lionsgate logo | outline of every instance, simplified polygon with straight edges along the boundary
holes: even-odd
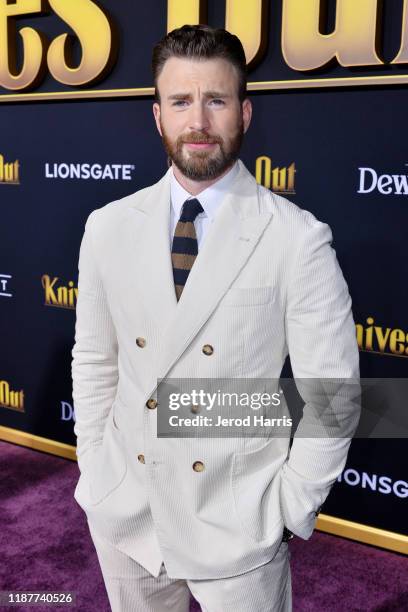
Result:
[[[10,288],[12,276],[8,274],[4,274],[0,273],[0,297],[12,297],[13,295]]]
[[[120,164],[78,163],[67,163],[45,163],[45,178],[57,180],[102,180],[129,181],[133,179],[133,174],[135,170],[135,165],[131,164]]]
[[[376,191],[383,195],[408,195],[408,174],[380,174],[375,169],[368,167],[359,167],[359,186],[358,193],[364,195],[372,193]]]
[[[337,480],[351,487],[357,487],[385,494],[392,494],[400,498],[408,498],[408,482],[402,479],[394,480],[388,476],[384,475],[372,474],[365,472],[361,472],[355,469],[349,468],[341,473]]]

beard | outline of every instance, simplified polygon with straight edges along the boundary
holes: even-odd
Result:
[[[187,135],[178,137],[176,141],[170,140],[161,123],[162,137],[164,147],[171,162],[175,164],[183,175],[192,180],[199,181],[204,181],[214,179],[221,175],[237,160],[242,143],[244,132],[242,117],[235,135],[227,140],[220,137],[199,132],[191,132]],[[191,150],[187,152],[183,151],[183,147],[184,143],[217,143],[218,147],[209,151],[195,151]]]

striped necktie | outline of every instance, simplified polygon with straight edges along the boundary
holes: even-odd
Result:
[[[173,275],[177,300],[179,300],[196,257],[198,253],[198,247],[194,221],[198,214],[203,213],[203,208],[198,200],[194,198],[186,200],[183,205],[179,221],[176,226],[172,246],[172,250],[171,254],[173,269]]]

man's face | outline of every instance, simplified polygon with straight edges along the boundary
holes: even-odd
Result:
[[[200,61],[173,57],[165,62],[157,83],[161,104],[154,103],[153,110],[158,131],[162,137],[166,152],[184,176],[196,181],[204,181],[216,178],[224,173],[238,157],[243,136],[249,125],[251,117],[251,103],[247,98],[242,104],[238,97],[238,76],[235,67],[229,62],[223,59],[204,60]]]

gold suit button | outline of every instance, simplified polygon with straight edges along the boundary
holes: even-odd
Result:
[[[192,404],[190,408],[190,412],[196,414],[200,412],[200,406],[196,404]]]
[[[145,459],[144,454],[139,454],[138,457],[139,462],[143,463],[143,464],[145,463]]]
[[[201,461],[195,461],[192,466],[194,471],[198,472],[202,472],[203,471],[205,467],[203,462]]]
[[[140,348],[144,348],[146,344],[146,342],[145,338],[141,337],[137,337],[136,339],[136,343]]]
[[[146,404],[147,408],[151,409],[155,409],[157,406],[157,400],[153,398],[151,398],[147,400]]]
[[[207,355],[212,355],[214,351],[213,347],[209,344],[205,344],[202,348],[202,352]]]

